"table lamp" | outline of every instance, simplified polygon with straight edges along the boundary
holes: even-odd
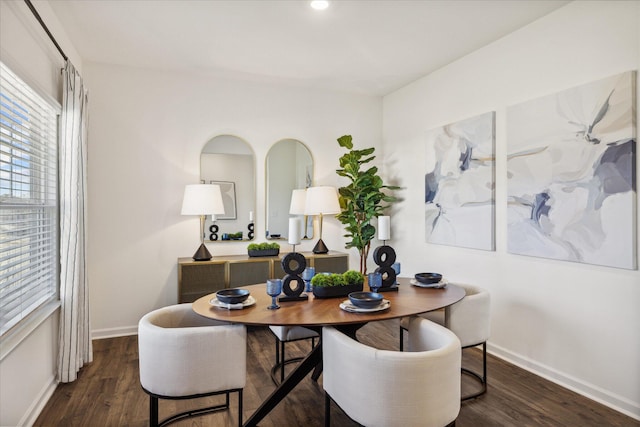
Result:
[[[323,254],[328,252],[328,249],[322,239],[323,221],[323,215],[330,214],[337,214],[341,211],[338,199],[338,194],[335,187],[327,186],[309,187],[306,192],[305,207],[305,215],[319,215],[319,226],[320,238],[313,249],[313,253],[318,254]]]
[[[220,215],[225,213],[220,189],[219,185],[211,184],[194,184],[192,185],[186,185],[185,188],[181,212],[182,215],[196,215],[200,216],[200,238],[201,242],[200,246],[193,256],[194,261],[205,261],[209,260],[213,257],[204,244],[204,239],[205,233],[204,229],[206,215]]]

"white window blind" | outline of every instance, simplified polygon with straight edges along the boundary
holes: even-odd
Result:
[[[57,145],[57,120],[58,108],[40,96],[2,63],[0,63],[0,336],[50,299],[57,297],[59,256],[58,251]]]

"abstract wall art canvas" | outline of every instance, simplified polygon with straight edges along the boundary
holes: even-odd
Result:
[[[635,72],[630,71],[510,107],[507,111],[507,222],[507,244],[510,253],[630,269],[636,269],[636,183]]]
[[[490,112],[430,130],[427,135],[426,152],[425,196],[425,218],[426,242],[486,250],[494,250],[494,198],[495,176],[494,168],[495,160],[495,112]]]

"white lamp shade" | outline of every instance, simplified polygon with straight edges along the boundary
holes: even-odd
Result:
[[[305,215],[306,195],[306,189],[293,189],[292,194],[290,208],[289,213],[293,215]]]
[[[196,184],[192,185],[186,185],[183,200],[181,214],[184,215],[220,215],[225,213],[221,192],[219,185],[211,184]]]
[[[305,215],[334,214],[340,213],[341,211],[338,199],[338,195],[336,187],[326,186],[309,187],[306,192]]]

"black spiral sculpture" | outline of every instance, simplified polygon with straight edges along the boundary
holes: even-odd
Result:
[[[219,229],[218,225],[214,224],[213,224],[209,227],[210,237],[209,235],[209,240],[213,241],[217,241],[218,239],[218,234]]]
[[[254,237],[254,223],[252,222],[250,222],[247,227],[248,231],[248,232],[247,236],[248,240],[252,240]]]
[[[382,277],[382,287],[378,289],[378,292],[391,291],[397,291],[398,287],[396,283],[396,273],[392,266],[396,260],[396,254],[393,248],[387,245],[377,247],[374,251],[373,256],[374,262],[379,266],[375,271],[380,273]]]
[[[307,294],[302,295],[305,288],[305,283],[301,276],[300,276],[306,267],[306,259],[302,254],[294,252],[289,253],[282,259],[281,264],[283,269],[286,274],[283,279],[283,293],[286,295],[279,297],[278,301],[296,301],[307,300],[308,298]],[[295,288],[291,289],[292,282],[296,283]]]

